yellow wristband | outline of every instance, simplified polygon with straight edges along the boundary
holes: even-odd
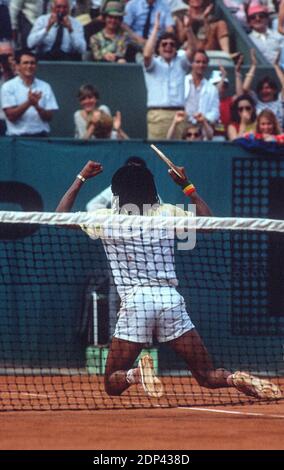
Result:
[[[190,196],[193,192],[197,191],[196,190],[195,186],[191,183],[189,184],[184,188],[183,189],[184,194],[188,196]]]
[[[86,178],[84,178],[81,174],[78,174],[77,177],[79,179],[83,182],[87,181],[86,180]]]

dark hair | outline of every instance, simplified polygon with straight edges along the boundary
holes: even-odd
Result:
[[[31,49],[25,48],[27,49],[22,49],[15,52],[15,59],[17,64],[19,64],[23,55],[27,55],[33,57],[37,63],[37,57],[35,53],[30,50]]]
[[[113,195],[119,197],[119,208],[127,204],[134,204],[139,207],[141,213],[144,204],[154,205],[159,203],[159,199],[153,175],[147,167],[130,165],[119,168],[113,176],[111,184]]]
[[[81,100],[86,97],[93,96],[98,100],[99,98],[99,93],[98,91],[93,85],[89,84],[82,84],[84,85],[80,86],[78,93],[78,99]]]
[[[134,166],[138,166],[147,167],[146,162],[141,158],[137,156],[131,156],[125,161],[124,166],[129,166],[133,165]]]
[[[259,99],[260,99],[260,96],[261,90],[264,84],[268,84],[271,88],[275,90],[274,97],[274,101],[277,100],[278,91],[278,87],[276,81],[270,77],[268,76],[266,76],[259,80],[256,87],[256,92]]]
[[[158,39],[156,46],[156,52],[157,54],[160,46],[161,41],[168,39],[172,39],[175,43],[177,48],[178,46],[178,42],[177,38],[175,34],[171,32],[164,32],[163,35],[162,33]]]
[[[248,101],[251,105],[253,112],[252,110],[251,122],[254,122],[256,119],[256,105],[254,100],[251,95],[247,94],[243,94],[243,95],[238,96],[236,100],[234,101],[232,106],[231,109],[231,121],[236,123],[240,123],[240,115],[238,111],[238,108],[239,102],[244,100]]]
[[[200,53],[198,54],[203,54],[206,58],[207,59],[207,63],[209,63],[209,58],[205,50],[203,49],[196,49],[193,53],[191,58],[192,62],[193,62],[196,55],[196,54]]]

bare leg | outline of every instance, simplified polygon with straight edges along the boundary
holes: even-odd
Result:
[[[167,343],[172,349],[184,359],[189,369],[199,384],[204,387],[211,388],[215,388],[228,387],[227,378],[232,374],[228,371],[223,369],[214,369],[213,363],[205,346],[197,331],[192,329],[180,337]]]
[[[141,343],[135,343],[113,337],[107,359],[105,375],[105,389],[108,395],[121,395],[123,391],[129,387],[129,384],[126,380],[127,371],[132,367],[135,360],[141,351],[144,345]]]

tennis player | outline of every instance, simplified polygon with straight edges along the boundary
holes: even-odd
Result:
[[[105,379],[105,390],[110,395],[120,395],[132,384],[141,384],[148,395],[152,397],[161,397],[164,393],[162,382],[156,376],[151,355],[144,355],[140,360],[136,369],[132,366],[145,344],[151,343],[154,334],[159,343],[167,343],[179,356],[183,358],[192,374],[201,386],[211,388],[233,387],[247,395],[269,400],[281,397],[281,391],[275,384],[240,371],[233,373],[223,369],[216,369],[202,340],[187,313],[184,299],[176,289],[178,282],[175,270],[174,249],[174,241],[164,236],[162,230],[150,236],[139,228],[123,231],[119,237],[108,229],[96,226],[84,226],[80,227],[93,239],[101,238],[111,267],[114,279],[121,301],[121,305],[114,335],[112,339],[106,364]],[[112,192],[118,199],[117,210],[121,213],[129,213],[129,207],[135,205],[139,210],[141,215],[164,216],[192,216],[180,208],[169,204],[160,204],[153,176],[149,169],[141,166],[123,166],[112,177]],[[89,161],[80,172],[61,200],[56,211],[65,213],[71,209],[78,193],[85,181],[96,176],[103,171],[102,164]],[[201,216],[212,216],[211,211],[206,203],[198,194],[194,186],[188,179],[183,167],[176,167],[182,178],[169,169],[170,176],[196,206],[196,215]],[[96,214],[114,214],[114,209],[96,210]]]

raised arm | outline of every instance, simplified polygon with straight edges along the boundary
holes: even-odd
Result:
[[[60,201],[56,209],[56,212],[69,212],[72,208],[78,194],[82,186],[86,180],[96,176],[104,170],[101,164],[93,161],[88,161],[81,171],[76,177],[74,181],[70,187],[66,192]]]
[[[160,28],[160,13],[157,13],[156,16],[154,26],[152,31],[144,46],[143,53],[144,63],[145,67],[149,66],[152,60],[153,56],[155,52],[155,47],[157,42],[159,30]]]
[[[250,91],[251,90],[251,86],[255,75],[257,65],[257,61],[255,51],[255,49],[251,49],[250,52],[251,60],[251,64],[250,68],[245,76],[245,78],[243,82],[243,92],[245,93]]]
[[[283,100],[284,94],[284,74],[282,69],[279,63],[280,57],[280,52],[279,50],[274,63],[274,68],[277,76],[280,82],[281,86],[281,94]]]
[[[178,167],[177,165],[176,169],[183,175],[183,178],[179,178],[173,170],[169,170],[169,174],[175,183],[182,188],[184,194],[191,198],[192,203],[196,205],[196,216],[212,216],[213,214],[211,210],[204,200],[200,197],[195,188],[186,175],[184,167]]]

